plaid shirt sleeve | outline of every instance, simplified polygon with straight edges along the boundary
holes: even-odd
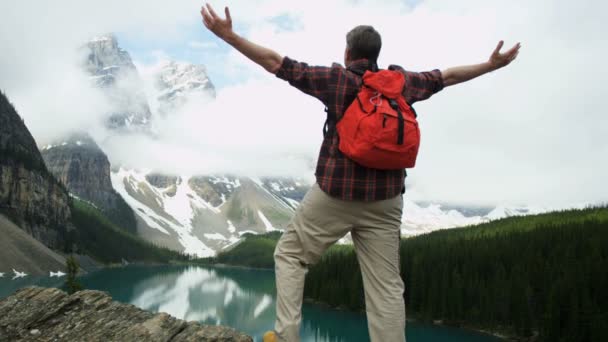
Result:
[[[410,104],[430,98],[434,94],[440,91],[444,88],[443,78],[441,73],[438,69],[427,72],[413,72],[405,70],[399,66],[391,65],[388,69],[403,72],[406,81],[403,95]]]
[[[302,62],[298,62],[285,56],[281,66],[275,75],[279,78],[288,81],[290,85],[291,85],[305,93],[317,98],[325,104],[327,105],[329,84],[332,73],[332,68],[321,66],[311,66]]]

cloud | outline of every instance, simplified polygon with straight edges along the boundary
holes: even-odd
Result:
[[[319,123],[306,116],[292,116],[291,103],[299,101],[300,109],[312,113],[317,112],[318,104],[311,98],[301,102],[301,94],[294,89],[281,86],[283,81],[277,80],[252,80],[240,85],[223,88],[214,99],[198,94],[191,95],[185,105],[163,116],[154,110],[153,135],[118,135],[112,132],[100,131],[96,136],[110,157],[113,164],[146,169],[172,174],[228,173],[255,176],[283,176],[287,175],[311,179],[314,155],[317,151],[321,131],[318,127]],[[160,60],[153,64],[139,67],[153,110],[158,108],[157,89],[153,86],[156,74],[166,61]],[[317,121],[323,120],[322,115],[317,115]]]
[[[601,56],[607,55],[602,14],[608,6],[602,2],[530,1],[432,0],[418,2],[391,0],[286,2],[277,0],[213,2],[217,9],[230,4],[236,30],[255,42],[302,61],[324,65],[342,61],[346,32],[357,24],[373,24],[382,34],[384,44],[379,62],[381,67],[397,63],[411,70],[424,70],[485,61],[499,39],[510,45],[520,40],[523,45],[519,59],[506,69],[448,89],[417,105],[423,137],[417,168],[410,170],[408,197],[417,200],[480,203],[554,204],[607,201],[602,174],[608,174],[608,129],[603,102],[603,81],[608,73]],[[309,160],[316,158],[324,116],[322,104],[290,88],[233,50],[222,50],[226,45],[203,30],[198,13],[199,3],[191,1],[107,1],[92,13],[84,1],[28,2],[2,2],[0,9],[6,19],[0,24],[0,86],[11,97],[37,138],[62,128],[56,122],[86,124],[101,112],[95,92],[77,90],[82,76],[73,64],[77,56],[73,49],[89,36],[108,31],[123,32],[161,50],[167,42],[183,40],[184,47],[206,52],[213,44],[221,47],[213,57],[207,54],[205,65],[228,80],[214,103],[194,103],[161,122],[160,140],[150,141],[140,137],[116,137],[106,140],[114,161],[191,172],[246,168],[247,172],[311,174]],[[137,63],[141,71],[155,66]],[[26,18],[36,18],[36,26]]]

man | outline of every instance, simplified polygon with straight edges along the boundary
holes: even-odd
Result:
[[[225,8],[225,19],[218,16],[209,4],[201,9],[204,25],[215,34],[253,61],[298,89],[321,100],[327,108],[329,126],[322,144],[315,174],[317,181],[302,201],[275,250],[277,298],[275,331],[266,333],[263,341],[299,341],[299,333],[304,282],[308,267],[318,261],[324,251],[347,233],[351,233],[362,273],[369,332],[372,341],[405,341],[405,326],[404,287],[399,270],[399,243],[405,175],[404,170],[380,170],[363,167],[344,156],[338,148],[339,140],[334,124],[354,100],[361,87],[361,75],[367,70],[376,70],[381,44],[380,35],[370,26],[359,26],[348,32],[344,58],[345,68],[337,64],[330,67],[310,66],[280,55],[275,51],[252,43],[234,32],[229,9]],[[420,73],[409,72],[394,64],[388,68],[405,74],[403,95],[409,104],[424,100],[445,87],[469,80],[507,65],[517,57],[520,47],[519,43],[505,53],[500,53],[503,44],[501,40],[487,62],[478,64]]]

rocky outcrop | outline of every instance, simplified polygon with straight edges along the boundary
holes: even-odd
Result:
[[[181,177],[175,176],[165,175],[157,173],[146,174],[145,178],[148,182],[155,187],[160,189],[164,189],[163,193],[171,197],[173,197],[176,193],[178,184],[181,183]]]
[[[66,233],[71,229],[69,224],[70,214],[68,193],[46,168],[35,141],[26,126],[4,94],[0,93],[0,209],[16,224],[45,245],[53,249],[65,249]]]
[[[175,318],[165,313],[154,314],[129,305],[116,302],[104,292],[87,290],[68,295],[57,289],[32,287],[22,289],[0,302],[0,340],[5,341],[173,341],[230,341],[239,342],[254,341],[251,337],[227,327],[219,326],[207,326],[194,322],[187,322]]]
[[[181,181],[180,177],[176,176],[165,175],[157,173],[149,173],[151,174],[146,174],[145,178],[149,183],[158,188],[167,188],[175,185]]]
[[[240,186],[240,180],[233,176],[228,175],[220,177],[212,176],[197,176],[190,178],[189,183],[190,187],[203,199],[208,202],[217,207],[224,203],[233,191]]]
[[[62,183],[66,186],[70,193],[93,204],[98,208],[114,223],[126,230],[135,233],[136,229],[136,222],[133,212],[120,195],[112,188],[110,163],[106,155],[89,135],[85,133],[77,133],[72,135],[64,140],[43,147],[41,153],[50,172]]]

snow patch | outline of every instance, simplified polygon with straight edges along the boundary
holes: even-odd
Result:
[[[221,234],[217,233],[206,233],[202,235],[206,236],[204,237],[211,240],[228,240],[226,237]]]
[[[300,202],[297,201],[291,198],[287,197],[281,197],[286,201],[287,201],[292,208],[295,209],[300,205]]]
[[[228,227],[228,231],[232,234],[234,234],[236,231],[236,229],[233,224],[230,220],[227,220]]]
[[[271,182],[270,184],[273,190],[279,192],[281,191],[281,189],[280,185],[276,182]]]
[[[266,232],[276,231],[279,230],[273,227],[271,222],[267,219],[261,210],[259,210],[257,211],[258,215],[264,224],[266,228]]]

